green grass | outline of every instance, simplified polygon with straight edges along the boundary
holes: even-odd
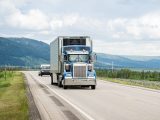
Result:
[[[140,80],[126,79],[112,78],[102,77],[98,77],[98,79],[107,81],[121,84],[127,85],[138,86],[147,88],[160,90],[160,82],[158,81],[154,81]]]
[[[0,119],[3,120],[28,120],[29,118],[28,106],[28,102],[27,100],[25,86],[24,81],[24,77],[22,73],[18,72],[6,72],[6,80],[5,77],[5,72],[2,72],[1,70],[0,75]]]

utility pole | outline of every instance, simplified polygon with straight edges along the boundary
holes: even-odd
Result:
[[[112,62],[112,74],[113,72],[114,67],[113,64],[113,60]]]
[[[6,64],[5,66],[5,81],[6,79]]]

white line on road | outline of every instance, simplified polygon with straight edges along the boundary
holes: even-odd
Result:
[[[36,79],[36,80],[45,86],[53,92],[58,96],[69,104],[78,111],[82,114],[88,119],[91,120],[96,120],[93,118],[82,110],[74,104],[72,103],[64,97],[55,91],[53,89],[42,82]],[[31,73],[30,75],[32,76]]]

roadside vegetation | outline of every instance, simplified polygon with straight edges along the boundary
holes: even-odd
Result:
[[[134,71],[127,69],[122,69],[120,70],[96,70],[97,75],[99,79],[105,80],[107,81],[114,82],[122,84],[137,86],[145,87],[155,89],[159,89],[160,91],[160,72],[155,71],[151,72],[153,71]]]
[[[25,86],[24,81],[24,77],[22,73],[14,71],[0,71],[0,119],[3,120],[28,120],[29,118],[28,106],[28,102],[27,100]]]

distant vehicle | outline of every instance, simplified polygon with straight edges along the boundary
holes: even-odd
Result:
[[[51,84],[58,83],[59,88],[60,87],[63,86],[64,89],[67,89],[68,86],[76,86],[74,85],[89,87],[91,86],[91,89],[95,89],[96,87],[96,73],[94,69],[94,61],[96,58],[96,54],[93,53],[92,48],[92,40],[87,36],[60,36],[52,42],[51,41],[50,48],[50,58],[51,72],[50,70],[51,76]],[[55,76],[54,78],[53,80],[53,76]]]
[[[50,65],[48,64],[42,64],[40,68],[39,76],[48,75],[50,75]]]

